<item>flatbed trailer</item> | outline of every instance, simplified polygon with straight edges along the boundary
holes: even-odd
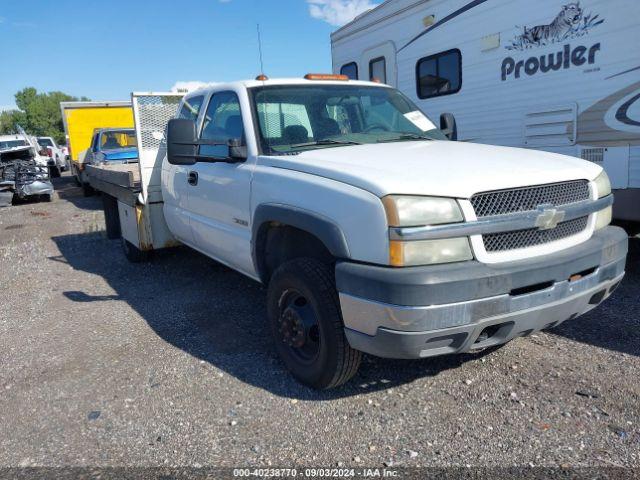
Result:
[[[86,167],[86,172],[90,185],[102,194],[107,236],[111,239],[122,239],[123,248],[128,259],[135,262],[142,261],[154,250],[173,247],[179,244],[167,227],[164,217],[161,184],[162,161],[166,153],[165,131],[168,121],[175,116],[183,94],[146,92],[142,93],[133,92],[132,103],[140,163],[134,164],[102,165],[98,166],[92,165]]]

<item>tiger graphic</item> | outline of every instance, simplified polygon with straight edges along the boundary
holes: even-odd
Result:
[[[580,5],[580,2],[564,5],[561,12],[559,13],[551,24],[537,26],[530,28],[524,27],[524,32],[521,38],[524,43],[539,45],[546,42],[564,39],[573,29],[573,28],[581,23],[583,18],[583,10]]]
[[[574,36],[580,36],[588,33],[590,29],[602,23],[604,20],[599,20],[598,15],[586,15],[579,1],[567,4],[563,6],[561,11],[550,24],[540,25],[529,28],[525,26],[522,33],[517,35],[506,48],[510,50],[523,50],[531,48],[561,41]]]

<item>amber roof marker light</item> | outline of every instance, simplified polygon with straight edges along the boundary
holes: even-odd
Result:
[[[265,81],[269,80],[269,77],[263,74],[259,74],[255,79],[257,81]]]
[[[305,80],[320,81],[349,81],[349,77],[345,75],[333,74],[316,74],[310,73],[304,76]]]

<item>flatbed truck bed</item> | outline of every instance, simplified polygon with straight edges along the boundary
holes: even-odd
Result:
[[[135,208],[139,195],[142,191],[140,168],[138,163],[132,164],[102,165],[98,166],[90,165],[85,168],[91,186],[96,190],[100,192],[105,193]]]

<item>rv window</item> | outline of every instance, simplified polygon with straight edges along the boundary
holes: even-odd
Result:
[[[358,67],[356,63],[355,62],[351,62],[351,63],[344,65],[341,69],[340,73],[341,75],[345,75],[350,78],[348,79],[354,80],[358,80]]]
[[[200,111],[202,105],[204,101],[204,96],[197,96],[185,100],[178,117],[182,119],[196,120]]]
[[[420,99],[430,98],[445,95],[454,94],[460,91],[462,83],[461,58],[461,52],[456,49],[423,58],[418,61],[416,70],[417,84],[417,92]]]
[[[369,80],[377,79],[386,84],[387,83],[386,72],[386,61],[385,57],[380,57],[370,61],[369,66]]]

